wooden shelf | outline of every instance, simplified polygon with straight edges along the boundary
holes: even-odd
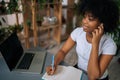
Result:
[[[36,5],[51,5],[60,4],[62,2],[55,2],[51,3],[45,3],[39,4],[39,3]]]
[[[53,25],[42,26],[38,26],[36,22],[38,21],[36,21],[36,17],[38,14],[40,9],[38,10],[37,10],[39,6],[39,4],[35,2],[37,1],[35,0],[32,2],[31,1],[29,6],[31,6],[29,10],[25,7],[25,4],[24,7],[24,8],[28,10],[28,11],[25,11],[23,17],[24,15],[24,27],[25,31],[24,29],[25,33],[26,39],[25,38],[26,46],[29,46],[27,48],[31,47],[30,46],[29,39],[29,32],[28,27],[26,23],[26,21],[28,17],[27,15],[29,15],[27,14],[31,12],[29,11],[30,9],[32,13],[31,19],[32,18],[31,22],[32,21],[33,32],[34,30],[33,34],[34,40],[33,39],[34,45],[35,48],[38,44],[38,36],[37,32],[40,31],[47,30],[48,32],[48,36],[50,32],[49,28],[50,29],[53,29],[54,34],[53,32],[53,37],[56,41],[59,45],[60,44],[61,38],[61,32],[62,18],[62,0],[59,1],[61,2],[57,2],[57,0],[53,0],[55,1],[52,3],[47,3],[41,4],[46,6],[46,11],[45,9],[46,13],[46,16],[50,16],[51,12],[49,11],[51,10],[50,5],[52,4],[53,6],[53,8],[52,8],[54,12],[53,14],[57,19],[57,24]],[[24,0],[23,4],[24,2],[24,4],[27,3],[27,2],[28,1]]]
[[[60,26],[57,24],[54,25],[50,25],[44,26],[38,26],[38,30],[41,31],[51,29],[58,27]]]

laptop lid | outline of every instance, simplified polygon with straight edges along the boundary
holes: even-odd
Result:
[[[34,51],[24,51],[21,44],[20,39],[19,41],[18,37],[16,33],[14,33],[10,35],[5,41],[0,44],[0,51],[9,68],[11,72],[12,71],[23,72],[32,73],[36,73],[34,74],[38,73],[36,74],[42,73],[43,68],[46,55],[46,51],[44,50],[36,51],[32,50]],[[27,52],[34,53],[35,55],[30,65],[29,69],[17,69],[17,66],[22,59],[23,59],[23,55],[27,53]]]
[[[23,55],[23,49],[21,44],[18,38],[16,33],[12,33],[5,41],[0,44],[0,49],[1,53],[5,60],[11,72],[12,69],[14,69],[22,55]]]

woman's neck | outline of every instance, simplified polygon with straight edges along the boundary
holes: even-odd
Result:
[[[86,39],[88,42],[89,43],[93,42],[92,41],[92,37],[93,37],[91,33],[86,33]]]

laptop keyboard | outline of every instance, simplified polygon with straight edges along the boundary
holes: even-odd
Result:
[[[29,69],[31,63],[34,56],[34,54],[32,53],[25,53],[25,54],[17,68],[20,69]]]

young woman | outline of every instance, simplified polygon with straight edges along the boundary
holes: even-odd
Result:
[[[67,40],[63,46],[58,52],[55,57],[54,68],[54,70],[52,70],[51,66],[50,66],[46,68],[46,72],[50,75],[54,74],[58,64],[63,60],[68,52],[69,51],[70,51],[72,47],[76,45],[76,50],[78,57],[78,62],[77,67],[85,72],[88,77],[89,80],[98,80],[96,79],[104,80],[108,80],[108,75],[107,68],[109,64],[116,52],[117,47],[116,46],[115,42],[113,40],[110,36],[105,33],[108,33],[114,31],[117,27],[118,26],[119,14],[119,10],[115,2],[111,0],[82,0],[82,1],[79,7],[80,14],[84,15],[83,16],[82,23],[82,27],[79,27],[74,30],[73,31],[70,36]]]

